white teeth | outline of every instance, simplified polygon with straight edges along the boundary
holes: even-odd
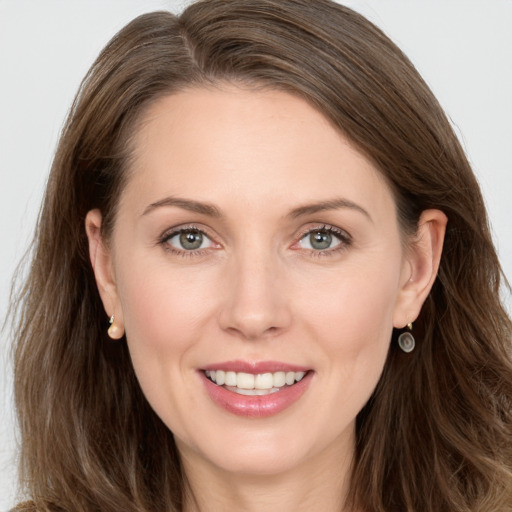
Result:
[[[254,388],[257,389],[262,390],[269,389],[273,387],[273,377],[272,373],[266,373],[264,374],[257,374],[255,377],[255,383]]]
[[[236,372],[231,371],[227,371],[225,377],[225,382],[226,386],[236,386],[237,384],[237,377]]]
[[[237,374],[237,382],[236,387],[240,388],[241,389],[254,389],[255,379],[255,375],[241,372]],[[218,385],[218,380],[217,383]]]
[[[218,385],[224,385],[225,381],[225,372],[221,370],[217,370],[216,373],[216,381]]]
[[[278,387],[283,387],[286,383],[286,376],[285,372],[281,371],[282,372],[277,372],[273,374],[273,387],[280,388]]]
[[[243,389],[236,387],[230,387],[229,390],[233,391],[238,394],[249,396],[260,396],[270,394],[278,391],[280,390],[276,388],[266,389]]]
[[[280,371],[272,373],[254,374],[249,373],[218,370],[208,370],[205,373],[211,380],[220,386],[224,385],[238,390],[255,391],[254,393],[244,392],[240,394],[254,395],[267,394],[269,391],[274,392],[286,385],[290,386],[304,378],[306,372],[288,372]]]
[[[305,376],[305,372],[296,372],[295,376],[295,380],[298,382]]]

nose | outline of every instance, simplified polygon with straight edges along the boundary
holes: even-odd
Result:
[[[285,273],[281,262],[275,253],[260,251],[246,251],[245,255],[239,255],[227,271],[227,276],[223,284],[223,301],[219,318],[219,322],[222,329],[247,340],[256,340],[275,336],[289,327],[292,317],[287,292]]]

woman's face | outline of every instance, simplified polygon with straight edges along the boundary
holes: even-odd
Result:
[[[227,86],[222,89],[192,89],[160,99],[147,112],[135,138],[135,154],[126,188],[122,192],[111,244],[92,256],[107,314],[115,313],[117,325],[124,326],[134,368],[148,402],[175,436],[180,452],[186,461],[244,473],[268,474],[283,471],[331,453],[351,455],[353,447],[355,418],[372,393],[380,377],[387,354],[393,326],[403,327],[417,312],[406,290],[414,269],[400,235],[392,193],[378,171],[323,116],[301,99],[279,91],[250,91]]]

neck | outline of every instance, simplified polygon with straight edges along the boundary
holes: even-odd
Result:
[[[344,505],[350,482],[351,464],[354,451],[352,436],[348,447],[345,441],[334,446],[330,445],[322,452],[296,466],[279,474],[249,474],[229,472],[199,460],[197,453],[181,452],[187,482],[183,512],[224,512],[228,510],[244,510],[244,512],[254,512],[264,510],[268,512],[308,512],[312,510],[322,510],[322,512],[341,512],[345,510]]]

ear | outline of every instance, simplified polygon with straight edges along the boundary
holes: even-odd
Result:
[[[115,316],[115,329],[109,329],[109,335],[117,338],[117,335],[113,336],[110,333],[121,333],[120,338],[122,335],[124,322],[113,270],[111,250],[106,245],[101,233],[102,217],[101,213],[97,208],[87,213],[85,221],[85,228],[88,239],[90,259],[99,293],[102,300],[105,311],[108,317]]]
[[[416,319],[420,312],[421,308],[429,293],[436,278],[441,258],[447,220],[446,214],[439,210],[432,209],[423,211],[419,219],[417,233],[407,249],[401,277],[401,283],[398,298],[395,305],[393,324],[395,328],[402,328]]]

